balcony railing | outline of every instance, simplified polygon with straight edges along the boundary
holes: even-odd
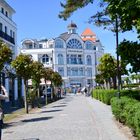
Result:
[[[4,32],[2,31],[0,31],[0,37],[10,42],[10,43],[15,44],[15,42],[14,38],[13,38]]]

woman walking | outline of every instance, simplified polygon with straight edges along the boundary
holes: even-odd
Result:
[[[6,90],[2,85],[1,88],[0,100],[3,100],[8,99],[8,94]],[[3,111],[1,105],[0,108],[0,140],[1,140],[2,132],[3,118]]]

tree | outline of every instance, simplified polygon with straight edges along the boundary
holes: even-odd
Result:
[[[24,92],[24,96],[25,110],[27,114],[28,112],[28,105],[27,101],[28,85],[28,79],[32,78],[31,77],[32,71],[32,65],[33,61],[29,55],[25,55],[21,54],[18,56],[17,56],[15,60],[13,60],[11,64],[12,66],[15,70],[17,75],[18,75],[22,78],[24,79],[24,90],[25,94]]]
[[[52,76],[52,81],[54,86],[58,86],[56,87],[62,86],[63,81],[61,76],[58,72],[54,72]]]
[[[134,73],[140,72],[140,44],[137,42],[128,41],[124,40],[124,41],[120,43],[118,48],[118,52],[121,57],[121,59],[126,65],[130,64],[131,66],[132,67],[128,70],[131,72],[136,72]]]
[[[47,80],[51,81],[51,85],[50,85],[53,91],[53,84],[52,86],[53,77],[52,76],[54,72],[52,69],[48,68],[46,68],[48,69],[44,68],[43,73],[43,77],[45,81],[45,93],[47,90],[47,86],[46,88],[47,84]],[[46,96],[46,105],[47,103],[47,94]],[[52,96],[53,92],[52,90],[51,97],[53,97],[53,94]]]
[[[99,62],[100,60],[100,63],[97,67],[99,72],[100,72],[99,76],[96,78],[101,78],[100,80],[104,79],[104,81],[105,81],[108,86],[108,83],[111,87],[111,80],[113,83],[113,88],[116,89],[116,85],[117,69],[117,62],[114,57],[113,57],[109,54],[105,54],[100,58]],[[119,68],[121,75],[124,74],[128,73],[127,72],[125,68],[126,66],[124,63],[120,62]]]
[[[12,57],[12,52],[10,48],[2,41],[0,39],[0,80],[1,78],[1,72],[5,64],[5,63],[10,61]],[[1,79],[0,81],[0,94],[1,92]]]
[[[101,12],[96,12],[101,16],[107,15],[111,20],[115,20],[117,15],[120,20],[120,26],[123,31],[130,30],[134,27],[137,29],[139,35],[140,33],[140,13],[139,15],[140,7],[140,1],[138,0],[121,0],[123,1],[117,0],[101,0],[103,1],[99,1],[100,9]],[[82,8],[86,6],[91,3],[93,3],[93,0],[77,0],[79,1],[71,0],[66,0],[66,3],[61,3],[61,5],[64,9],[64,10],[60,12],[59,17],[64,19],[65,20],[70,17],[72,13],[78,9]],[[90,20],[94,18],[94,16],[91,16]],[[96,13],[93,13],[93,15],[96,15]]]
[[[3,42],[0,40],[0,72],[3,68],[5,63],[10,61],[12,57],[12,52],[10,48]]]
[[[36,92],[37,91],[38,105],[39,108],[39,94],[40,96],[39,91],[39,87],[41,78],[43,78],[43,68],[44,68],[43,64],[37,61],[34,61],[31,66],[32,67],[32,71],[31,75],[32,83],[34,83],[35,88],[34,91]]]

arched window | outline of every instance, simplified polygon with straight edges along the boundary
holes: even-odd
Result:
[[[69,40],[67,44],[67,48],[78,49],[82,49],[82,45],[79,40],[75,39],[70,39],[72,40]]]
[[[91,50],[93,45],[90,41],[86,41],[85,45],[86,47],[86,49],[90,49]]]
[[[87,55],[87,65],[92,65],[91,56],[89,55]]]
[[[42,63],[44,64],[48,64],[49,62],[49,56],[46,54],[45,53],[42,57]]]
[[[62,56],[62,54],[58,54],[58,64],[64,64],[63,54]]]
[[[64,74],[64,68],[62,67],[58,67],[58,72],[63,78]]]
[[[55,41],[55,48],[63,48],[63,44],[62,40],[58,39]]]

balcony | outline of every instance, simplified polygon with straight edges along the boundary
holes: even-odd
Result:
[[[14,38],[13,38],[4,32],[2,31],[0,31],[0,37],[10,42],[10,43],[15,44],[15,42]]]

